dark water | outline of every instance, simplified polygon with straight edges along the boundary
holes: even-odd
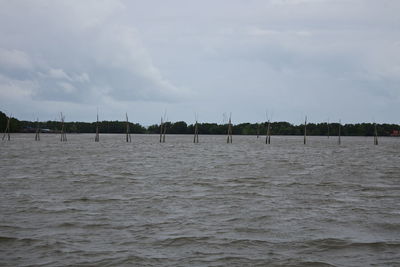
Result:
[[[192,144],[192,136],[168,136],[165,144],[157,143],[159,137],[150,135],[133,136],[132,144],[125,143],[123,135],[101,135],[99,143],[93,143],[94,135],[68,135],[68,143],[61,143],[57,135],[43,135],[40,142],[33,141],[34,135],[12,135],[12,141],[0,143],[0,266],[63,265],[118,266],[400,266],[400,138],[381,138],[379,146],[374,146],[372,137],[343,138],[341,147],[336,145],[336,138],[311,137],[306,147],[302,143],[302,137],[272,137],[272,145],[265,145],[263,139],[252,136],[234,136],[233,144],[225,144],[225,136],[200,136],[200,144]]]

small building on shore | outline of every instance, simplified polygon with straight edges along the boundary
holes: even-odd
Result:
[[[400,130],[393,130],[391,134],[389,135],[395,137],[400,137]]]

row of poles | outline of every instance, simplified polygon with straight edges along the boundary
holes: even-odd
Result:
[[[167,130],[166,119],[161,116],[160,131],[160,143],[165,143]],[[66,142],[67,140],[65,125],[65,117],[62,113],[60,115],[61,131],[60,142]],[[227,138],[227,143],[232,143],[233,141],[232,137],[233,133],[232,129],[233,129],[232,121],[230,115],[228,123]],[[11,115],[7,119],[6,128],[2,138],[2,140],[10,140],[10,123]],[[266,140],[265,139],[266,144],[271,144],[271,123],[269,119],[267,123]],[[126,112],[126,142],[130,142],[132,141],[131,137],[128,116]],[[194,127],[194,134],[193,143],[199,143],[199,130],[197,118]],[[97,113],[96,129],[95,142],[100,142],[99,123],[99,118]],[[37,124],[35,134],[35,141],[40,141],[40,132],[39,121],[37,118]],[[307,143],[307,117],[306,115],[304,126],[304,145],[308,144]],[[378,134],[377,130],[376,123],[374,123],[374,145],[378,145]],[[342,144],[341,143],[341,121],[339,121],[338,138],[338,145]],[[258,124],[257,133],[257,139],[260,135],[260,124]],[[328,139],[329,137],[329,124],[328,127]]]
[[[304,146],[307,142],[307,116],[305,117],[304,130]],[[378,145],[378,134],[377,130],[376,123],[374,123],[374,145]],[[338,137],[338,145],[341,145],[341,120],[339,120]],[[327,124],[328,128],[328,138],[330,137],[329,124]]]

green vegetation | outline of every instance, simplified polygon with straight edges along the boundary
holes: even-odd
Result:
[[[341,132],[342,136],[374,136],[374,123],[360,123],[358,124],[348,124],[342,125]],[[271,122],[271,135],[304,135],[304,125],[294,125],[287,122]],[[87,122],[65,122],[66,133],[96,133],[96,122],[89,123]],[[103,121],[99,122],[99,133],[126,133],[126,121]],[[194,134],[194,124],[187,125],[184,121],[173,122],[165,122],[168,134]],[[226,134],[228,129],[227,124],[205,123],[198,123],[199,134]],[[36,122],[26,121],[20,121],[12,117],[10,124],[11,132],[35,132],[36,126]],[[258,124],[254,123],[242,123],[233,126],[233,135],[257,135]],[[146,128],[137,123],[129,123],[130,133],[149,134],[158,134],[161,128],[157,123]],[[307,135],[328,135],[328,127],[326,123],[307,123]],[[378,135],[383,136],[389,136],[395,130],[400,130],[400,125],[394,124],[377,124]],[[45,122],[39,122],[40,129],[48,129],[52,132],[60,132],[61,123],[58,121],[49,121]],[[7,118],[6,114],[0,111],[0,132],[4,132],[6,126]],[[330,123],[329,126],[331,136],[338,135],[339,123]],[[265,122],[260,125],[260,134],[265,135],[267,130]]]
[[[14,118],[11,118],[10,123],[10,132],[20,132],[23,127],[22,122]],[[0,111],[0,132],[2,133],[5,131],[7,123],[7,115],[4,113]]]

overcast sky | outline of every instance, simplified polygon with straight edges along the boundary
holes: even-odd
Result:
[[[223,122],[223,114],[232,113],[233,123],[266,121],[266,113],[273,121],[287,121],[298,124],[307,116],[313,122],[331,121],[354,122],[377,122],[400,123],[400,0],[374,0],[156,0],[137,1],[77,0],[55,1],[51,0],[19,1],[0,0],[0,110],[24,120],[46,120],[58,118],[60,112],[64,112],[67,121],[95,121],[98,107],[100,120],[123,120],[126,111],[132,121],[147,125],[157,123],[166,110],[168,120],[192,123],[197,112],[199,121]]]

